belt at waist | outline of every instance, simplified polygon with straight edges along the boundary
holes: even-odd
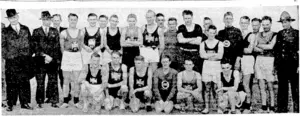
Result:
[[[199,50],[196,49],[188,49],[180,47],[181,50],[185,51],[194,52]]]

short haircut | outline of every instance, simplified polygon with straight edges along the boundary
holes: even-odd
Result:
[[[60,14],[54,14],[52,17],[52,18],[56,16],[60,18],[61,21],[62,19]]]
[[[173,21],[177,22],[177,19],[175,17],[171,17],[167,20],[169,21]]]
[[[104,19],[108,20],[108,17],[105,15],[101,15],[100,14],[99,19],[102,18],[106,18]]]
[[[189,61],[193,63],[194,64],[193,60],[189,58],[186,58],[184,61],[184,62]]]
[[[156,14],[153,10],[149,10],[148,9],[147,14],[149,13],[153,13],[155,17],[156,15]]]
[[[100,58],[100,55],[96,52],[95,52],[91,55],[91,59],[93,57]]]
[[[224,18],[227,16],[232,16],[233,18],[233,13],[229,11],[224,14]]]
[[[212,19],[208,17],[204,17],[204,20],[210,20]]]
[[[156,16],[157,17],[161,17],[159,16],[163,17],[165,16],[161,13],[157,13]]]
[[[95,13],[89,13],[88,16],[88,18],[92,16],[98,17],[97,16]]]
[[[182,16],[186,15],[190,15],[193,16],[193,12],[190,10],[185,10],[182,12]]]
[[[210,29],[217,30],[217,29],[215,25],[209,25],[208,30]]]
[[[69,18],[72,16],[78,18],[78,15],[74,13],[71,13],[68,15],[68,19]]]
[[[267,20],[269,20],[272,24],[272,18],[269,16],[263,16],[262,19],[262,21]]]
[[[223,58],[225,59],[221,60],[221,64],[230,64],[231,66],[231,59],[229,58]]]
[[[163,55],[161,59],[161,60],[165,58],[166,58],[170,61],[172,61],[171,57],[168,55]]]
[[[112,55],[113,54],[117,54],[118,56],[122,57],[122,55],[119,51],[115,50],[113,50],[111,54]]]
[[[131,18],[135,18],[137,21],[137,16],[134,14],[132,13],[128,15],[127,19]]]
[[[250,21],[250,18],[247,16],[243,16],[239,19],[245,19],[249,21]]]
[[[119,19],[117,18],[119,17],[115,14],[114,14],[110,16],[110,19],[115,18]]]
[[[260,23],[262,22],[262,20],[258,18],[254,18],[250,21],[252,22],[257,21]]]
[[[134,61],[145,61],[144,57],[140,55],[138,57],[137,55],[134,59]]]

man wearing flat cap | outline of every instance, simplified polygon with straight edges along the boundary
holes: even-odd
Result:
[[[277,103],[278,101],[277,107],[278,105],[277,111],[280,113],[287,113],[288,111],[288,103],[289,95],[288,91],[289,87],[289,83],[290,81],[294,109],[292,110],[296,113],[299,113],[299,74],[298,70],[299,66],[299,31],[293,28],[292,29],[291,23],[296,19],[292,19],[289,13],[285,11],[282,13],[278,22],[282,23],[283,29],[284,30],[279,31],[277,37],[277,41],[274,49],[275,55],[275,67],[277,71],[278,79],[278,96]]]
[[[58,83],[58,74],[60,59],[60,52],[59,37],[59,33],[57,29],[52,27],[50,27],[52,20],[51,22],[52,17],[48,11],[43,11],[41,14],[42,26],[33,30],[33,34],[32,37],[35,44],[34,47],[34,54],[33,56],[35,60],[35,65],[36,75],[35,75],[37,83],[36,100],[37,104],[38,104],[37,108],[43,108],[42,104],[44,103],[45,97],[45,81],[46,73],[48,76],[48,81],[46,91],[46,95],[47,95],[52,107],[57,108],[58,108],[57,103],[59,102]]]
[[[32,107],[29,106],[31,96],[30,89],[30,80],[32,76],[32,70],[31,66],[32,52],[31,37],[30,32],[28,27],[19,23],[19,16],[15,9],[6,9],[7,18],[10,23],[8,27],[2,30],[2,56],[5,60],[5,72],[7,87],[6,86],[7,92],[7,111],[12,111],[17,99],[19,98],[22,109],[27,109],[32,110]]]

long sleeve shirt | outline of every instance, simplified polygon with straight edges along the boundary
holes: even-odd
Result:
[[[153,88],[154,94],[157,100],[161,100],[168,101],[174,98],[175,94],[177,90],[177,74],[178,72],[174,69],[170,68],[169,72],[166,74],[164,74],[163,69],[164,68],[158,68],[154,73],[153,80],[154,80],[153,84]]]
[[[291,67],[288,68],[295,68],[293,70],[297,69],[297,68],[299,65],[299,30],[293,29],[292,27],[288,29],[284,29],[278,32],[276,40],[276,43],[274,47],[275,62],[275,66],[277,69],[282,68],[286,68],[288,67],[279,67],[280,64],[290,62]]]

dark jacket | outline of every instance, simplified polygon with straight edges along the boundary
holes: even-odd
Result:
[[[60,64],[60,53],[59,38],[59,34],[58,30],[52,27],[49,27],[49,30],[48,35],[46,35],[42,27],[38,27],[40,28],[34,29],[32,37],[34,42],[34,49],[35,57],[37,65],[44,65],[44,59],[43,54],[46,54],[53,58],[50,64],[55,64],[56,66],[59,62]]]
[[[58,33],[60,33],[68,28],[63,27],[59,27],[60,29],[59,30],[60,32]]]
[[[291,28],[289,29],[284,29],[278,32],[276,40],[276,43],[274,47],[275,63],[275,68],[278,70],[288,68],[286,67],[285,66],[289,66],[288,69],[291,70],[296,71],[299,66],[299,44],[299,30]],[[284,66],[283,68],[281,65],[285,65]]]
[[[33,45],[31,41],[32,41],[31,35],[28,27],[24,25],[20,24],[20,27],[19,34],[13,29],[11,25],[10,24],[7,28],[3,28],[2,31],[2,57],[5,59],[13,59],[17,57],[25,57],[32,56]]]

